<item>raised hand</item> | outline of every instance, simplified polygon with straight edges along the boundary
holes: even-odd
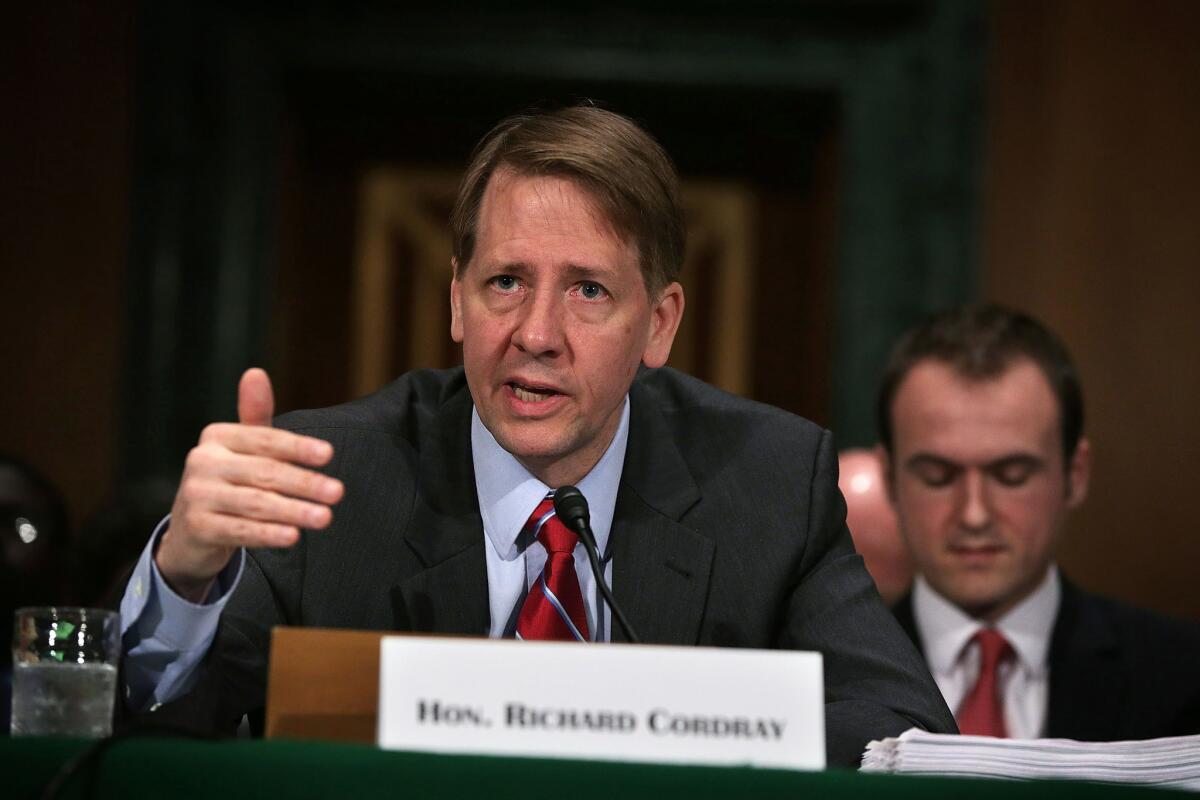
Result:
[[[178,594],[197,603],[204,599],[216,577],[239,547],[285,547],[296,543],[300,529],[323,529],[332,521],[331,505],[341,500],[344,488],[341,482],[306,467],[320,467],[331,460],[334,448],[326,441],[270,427],[275,403],[268,373],[255,367],[244,372],[238,387],[238,423],[213,423],[205,428],[196,447],[190,451],[172,510],[171,522],[155,557],[162,576]]]

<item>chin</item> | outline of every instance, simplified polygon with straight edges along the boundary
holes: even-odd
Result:
[[[1003,608],[1007,602],[1007,597],[1002,593],[994,592],[976,592],[962,593],[954,601],[960,608],[972,616],[978,618],[990,617],[996,610]]]
[[[507,451],[519,460],[523,461],[542,461],[553,460],[563,455],[564,449],[562,443],[553,437],[531,435],[532,432],[514,432],[510,430],[496,436],[497,442]]]

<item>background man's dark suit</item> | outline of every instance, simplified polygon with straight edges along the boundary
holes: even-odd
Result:
[[[953,731],[953,720],[914,648],[881,603],[844,526],[844,505],[836,487],[836,462],[830,435],[813,424],[772,408],[733,397],[673,370],[644,370],[632,386],[628,447],[610,537],[614,595],[647,643],[819,650],[825,654],[827,747],[831,764],[855,765],[869,737],[893,735],[914,726]],[[287,550],[251,551],[241,583],[227,606],[201,681],[191,695],[165,707],[166,712],[225,731],[263,702],[269,628],[281,624],[485,635],[490,625],[484,543],[470,450],[471,398],[461,370],[412,372],[371,397],[329,409],[288,414],[277,425],[332,442],[336,454],[327,471],[343,480],[347,489],[330,528]]]
[[[1061,605],[1054,624],[1048,656],[1050,679],[1045,737],[1092,741],[1118,741],[1200,733],[1200,625],[1159,615],[1083,591],[1063,578]],[[898,620],[915,643],[921,647],[912,608],[911,594],[901,599],[893,610]]]

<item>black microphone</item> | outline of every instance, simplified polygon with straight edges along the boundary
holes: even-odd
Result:
[[[554,494],[553,502],[556,515],[571,529],[577,533],[586,550],[595,576],[603,596],[615,618],[622,628],[629,642],[636,644],[641,642],[616,602],[610,588],[605,581],[594,536],[590,527],[590,517],[587,500],[579,489],[570,484],[557,489]]]

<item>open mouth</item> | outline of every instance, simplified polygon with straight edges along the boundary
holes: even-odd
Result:
[[[534,403],[543,402],[561,393],[551,388],[540,386],[527,385],[514,382],[507,384],[512,388],[516,397],[523,402]]]

